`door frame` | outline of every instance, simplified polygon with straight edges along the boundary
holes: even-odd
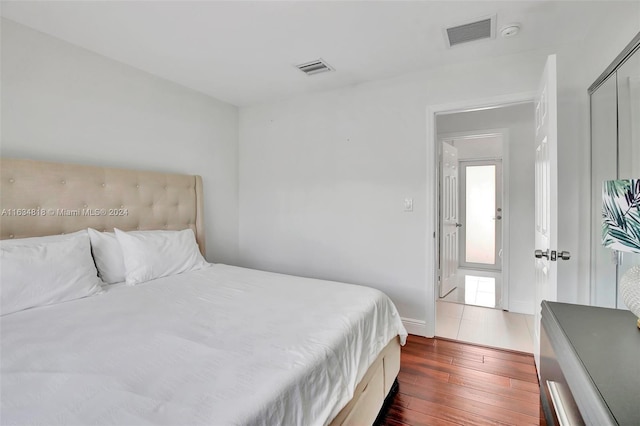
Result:
[[[508,258],[509,244],[509,171],[509,128],[496,128],[494,129],[489,129],[459,132],[444,133],[437,139],[437,143],[438,157],[440,154],[440,142],[454,139],[470,139],[487,137],[500,135],[502,139],[502,150],[500,159],[493,156],[481,156],[466,160],[466,162],[472,161],[501,160],[502,186],[503,223],[502,230],[502,241],[503,257],[503,266],[502,270],[503,276],[503,280],[508,280],[509,256]],[[508,309],[508,287],[502,295],[504,309]],[[524,101],[493,106],[496,107],[509,106],[528,102]],[[503,289],[508,286],[508,281],[503,281]],[[467,112],[467,110],[463,110],[454,112]],[[438,260],[436,257],[436,265],[438,265]],[[439,171],[436,170],[439,179]],[[440,207],[436,202],[436,208]],[[439,191],[439,182],[437,182],[438,188]],[[459,205],[462,207],[462,200]]]
[[[425,218],[427,231],[425,236],[426,248],[425,276],[426,280],[426,313],[423,331],[426,337],[435,337],[436,315],[435,311],[437,296],[437,275],[438,275],[436,254],[439,229],[437,208],[438,186],[439,186],[437,165],[438,159],[436,125],[436,113],[468,112],[536,101],[536,91],[531,91],[472,100],[465,100],[444,104],[437,104],[426,106],[426,177],[426,213]]]

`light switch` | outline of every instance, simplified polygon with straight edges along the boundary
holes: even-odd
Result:
[[[413,210],[413,199],[411,198],[405,198],[404,201],[404,211],[407,212],[412,212]]]

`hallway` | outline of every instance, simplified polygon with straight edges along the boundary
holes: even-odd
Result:
[[[436,304],[436,336],[446,338],[498,348],[533,353],[533,316],[508,312],[500,310],[477,306],[466,305],[439,300]]]
[[[501,309],[502,283],[502,274],[500,271],[476,270],[458,268],[457,273],[457,284],[456,288],[444,297],[440,299],[441,301],[471,305],[481,306],[490,308]]]

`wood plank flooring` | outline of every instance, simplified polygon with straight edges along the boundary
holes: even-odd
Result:
[[[388,426],[457,425],[532,425],[545,424],[541,416],[537,375],[532,355],[488,348],[439,338],[431,339],[410,335],[401,353],[401,370],[398,377],[399,390],[380,424]]]

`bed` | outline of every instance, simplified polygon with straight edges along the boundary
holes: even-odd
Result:
[[[199,263],[193,270],[143,280],[132,285],[125,283],[102,284],[95,294],[10,312],[5,310],[0,318],[2,354],[0,424],[231,424],[372,425],[399,372],[400,348],[407,335],[393,303],[382,292],[366,287],[290,276],[218,264]],[[195,250],[205,254],[204,224],[201,177],[2,158],[0,164],[2,190],[0,236],[4,243],[25,238],[61,234],[68,235],[60,247],[88,227],[103,232],[118,229],[123,239],[146,232],[176,231],[170,234],[192,235]],[[125,250],[125,262],[133,257]]]

